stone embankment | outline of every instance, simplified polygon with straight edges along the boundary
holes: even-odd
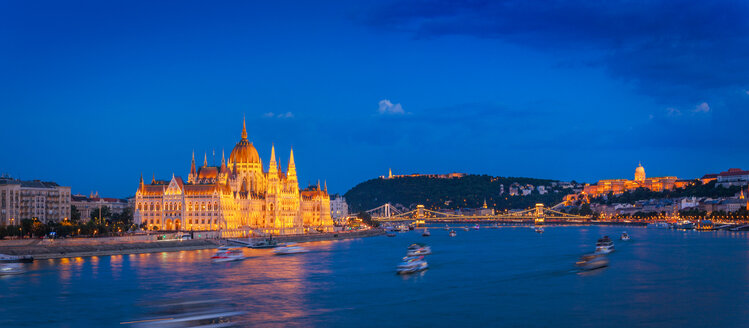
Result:
[[[221,244],[226,244],[226,240],[214,239],[178,240],[157,241],[150,238],[142,238],[123,237],[119,238],[100,238],[45,241],[35,240],[10,240],[0,241],[0,254],[17,255],[31,255],[37,260],[47,259],[113,255],[166,252],[217,248]],[[356,238],[375,236],[385,234],[382,229],[371,229],[362,231],[326,233],[301,235],[274,236],[273,238],[281,242],[307,242]]]

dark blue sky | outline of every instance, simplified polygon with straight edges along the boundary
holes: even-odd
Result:
[[[246,115],[249,135],[266,163],[273,142],[285,166],[292,145],[301,183],[326,178],[331,192],[344,192],[363,180],[385,174],[390,166],[394,173],[440,173],[453,171],[508,176],[524,176],[593,182],[602,178],[631,178],[639,160],[649,175],[674,175],[691,178],[733,167],[746,167],[749,92],[749,12],[746,1],[442,1],[301,2],[283,1],[0,1],[0,171],[21,178],[54,180],[84,194],[97,189],[102,195],[122,197],[134,194],[140,174],[162,178],[188,174],[191,153],[229,152],[240,137],[242,116]]]

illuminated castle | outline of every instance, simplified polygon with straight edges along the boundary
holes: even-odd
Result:
[[[688,182],[680,180],[676,177],[672,176],[647,178],[643,167],[640,163],[635,171],[634,180],[620,179],[599,180],[596,185],[585,185],[583,192],[586,196],[595,197],[604,194],[612,193],[616,195],[628,191],[634,190],[638,188],[644,188],[656,192],[684,187]]]
[[[331,230],[333,224],[330,215],[330,201],[326,186],[322,189],[319,183],[304,190],[299,190],[293,151],[290,152],[287,171],[283,172],[276,160],[275,150],[272,145],[268,170],[264,170],[262,161],[252,142],[248,141],[246,127],[244,123],[241,138],[230,154],[228,164],[222,152],[221,166],[209,166],[206,154],[202,167],[196,167],[194,152],[187,181],[173,175],[170,181],[158,181],[154,178],[150,184],[145,184],[142,177],[137,191],[134,217],[136,224],[145,224],[149,230],[190,231],[221,230],[223,236],[242,236],[259,233],[281,234],[302,233],[307,229]]]

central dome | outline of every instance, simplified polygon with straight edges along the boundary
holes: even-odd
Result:
[[[243,120],[242,138],[236,145],[230,154],[230,163],[247,164],[261,164],[260,158],[258,153],[252,143],[247,140],[246,124]]]

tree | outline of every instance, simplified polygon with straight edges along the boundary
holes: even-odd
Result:
[[[70,220],[74,222],[76,222],[80,221],[81,217],[81,214],[77,207],[73,205],[71,205],[71,216]]]
[[[379,222],[373,221],[371,215],[365,211],[362,211],[357,214],[357,217],[361,219],[363,223],[364,223],[372,227],[377,227],[379,226]]]
[[[107,219],[112,217],[112,214],[110,210],[107,206],[102,206],[100,210],[98,207],[91,211],[90,219],[93,221],[98,221],[100,217],[102,220]],[[100,212],[101,210],[101,214],[100,216]]]
[[[590,204],[586,203],[580,207],[579,215],[584,216],[588,215],[592,215],[593,213],[592,208],[591,210]]]

